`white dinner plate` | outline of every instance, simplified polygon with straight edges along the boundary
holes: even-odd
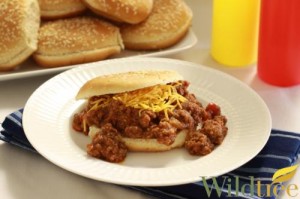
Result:
[[[159,186],[174,185],[200,181],[202,177],[209,177],[218,176],[239,167],[254,157],[263,147],[267,142],[271,129],[271,121],[269,111],[262,99],[250,88],[238,80],[226,74],[211,68],[188,62],[171,59],[159,58],[125,58],[104,61],[97,63],[87,64],[64,72],[47,81],[36,90],[26,103],[23,119],[24,130],[30,142],[39,153],[53,163],[67,170],[86,177],[105,182],[127,185],[150,186]],[[228,119],[228,133],[222,144],[208,155],[202,157],[189,155],[184,148],[172,150],[167,152],[148,153],[136,152],[129,152],[124,162],[118,164],[107,162],[88,156],[86,152],[86,146],[90,141],[88,137],[74,131],[71,127],[73,115],[83,107],[84,100],[75,101],[75,96],[82,85],[88,80],[96,76],[127,71],[145,70],[148,69],[169,69],[178,71],[187,80],[191,83],[189,88],[204,105],[210,102],[217,103],[221,108],[223,113]]]
[[[185,37],[179,42],[175,45],[171,47],[164,49],[156,51],[138,51],[124,50],[119,54],[115,56],[108,58],[111,59],[119,58],[136,57],[144,57],[163,56],[173,54],[190,48],[194,46],[197,42],[198,41],[196,36],[192,29],[190,29]],[[54,68],[44,68],[37,65],[32,59],[28,59],[27,61],[21,64],[19,68],[13,71],[5,72],[0,72],[0,81],[29,77],[47,74],[51,74],[60,72],[79,66],[77,65],[73,65]]]

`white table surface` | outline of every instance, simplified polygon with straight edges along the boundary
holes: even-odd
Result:
[[[0,141],[0,197],[5,199],[66,198],[71,198],[75,199],[79,198],[98,199],[123,198],[142,199],[150,197],[135,191],[130,191],[115,185],[108,184],[88,179],[66,171],[61,168],[56,166],[39,155],[24,150]],[[186,0],[194,12],[193,26],[192,27],[198,38],[198,42],[196,46],[188,50],[166,57],[177,59],[190,61],[223,71],[239,79],[251,87],[263,98],[271,112],[273,128],[297,132],[300,132],[300,85],[298,86],[284,88],[272,86],[265,83],[257,77],[255,65],[242,68],[228,68],[218,64],[209,55],[210,47],[212,0]],[[3,121],[6,115],[20,108],[24,107],[26,101],[34,90],[55,74],[47,75],[8,81],[0,81],[0,121]],[[287,183],[295,184],[300,188],[300,172],[298,171],[292,180]],[[287,194],[283,194],[279,197],[286,199],[291,198]]]

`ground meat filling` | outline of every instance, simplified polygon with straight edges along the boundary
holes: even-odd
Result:
[[[97,133],[92,140],[92,143],[88,144],[87,147],[87,153],[92,156],[101,159],[111,162],[120,162],[124,160],[126,156],[127,152],[127,148],[116,129],[113,128],[111,124],[107,123],[101,129],[101,133]]]
[[[207,135],[212,142],[213,143],[217,145],[221,144],[223,141],[226,135],[227,131],[227,127],[226,127],[216,119],[215,118],[213,119],[206,120],[203,124],[203,128],[199,131],[204,134]]]
[[[187,137],[187,139],[185,143],[185,147],[189,152],[190,154],[195,155],[206,155],[213,151],[214,147],[214,145],[208,137],[209,136],[207,136],[199,131],[193,131],[195,132],[190,132]]]
[[[187,89],[190,84],[186,81],[170,83],[175,86],[178,93],[188,99],[179,106],[169,113],[167,119],[163,111],[159,112],[154,112],[150,110],[141,110],[126,106],[120,101],[116,100],[112,100],[109,105],[95,110],[92,108],[95,101],[99,100],[102,96],[97,96],[90,98],[86,109],[74,115],[73,124],[73,129],[88,135],[89,126],[96,126],[102,130],[93,138],[92,143],[87,146],[87,153],[92,156],[112,162],[120,162],[126,157],[127,149],[124,143],[122,142],[121,137],[135,138],[156,139],[160,144],[170,145],[174,142],[178,133],[184,129],[188,130],[188,134],[185,143],[185,147],[191,155],[205,155],[209,153],[218,145],[222,143],[227,133],[227,129],[226,125],[227,121],[225,116],[221,115],[220,107],[213,103],[209,104],[205,107],[197,100],[194,94],[189,93]]]
[[[226,126],[227,120],[225,116],[221,115],[221,112],[220,107],[215,104],[210,103],[206,107],[206,116],[201,128],[200,128],[195,131],[190,131],[186,139],[185,143],[185,147],[189,152],[190,154],[195,155],[205,155],[211,152],[215,147],[215,146],[220,145],[223,141],[227,133],[228,129]]]

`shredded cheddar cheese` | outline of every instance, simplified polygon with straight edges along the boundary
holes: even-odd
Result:
[[[89,103],[93,106],[89,109],[89,111],[93,110],[97,110],[102,107],[105,107],[109,105],[112,99],[112,98],[108,96],[104,96],[100,98],[94,101],[93,101]]]
[[[168,112],[172,112],[177,106],[181,107],[181,105],[179,105],[187,99],[182,96],[183,95],[178,94],[175,86],[169,85],[158,85],[125,93],[123,93],[114,95],[113,98],[114,100],[118,100],[125,104],[127,106],[143,110],[150,110],[154,112],[158,112],[163,111],[165,114],[166,118],[168,118]]]
[[[173,111],[176,107],[182,108],[181,103],[186,101],[187,99],[178,93],[175,86],[181,83],[177,83],[174,85],[157,85],[133,91],[121,93],[113,95],[106,95],[94,101],[91,101],[90,104],[91,106],[88,111],[94,110],[98,110],[109,105],[112,100],[117,100],[123,102],[127,106],[142,110],[150,110],[154,112],[159,112],[163,111],[167,119],[169,120],[168,113]],[[83,128],[85,132],[87,125],[85,119],[83,122]]]

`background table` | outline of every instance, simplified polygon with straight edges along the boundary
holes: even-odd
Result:
[[[0,197],[4,199],[67,198],[78,199],[76,198],[98,199],[129,198],[134,199],[151,198],[138,192],[128,190],[118,186],[92,180],[79,176],[64,170],[56,166],[37,154],[32,153],[7,144],[0,141]],[[272,86],[263,82],[257,77],[255,65],[242,68],[228,68],[218,64],[211,57],[209,53],[210,47],[212,4],[212,0],[186,0],[194,12],[193,24],[192,27],[198,38],[198,42],[196,46],[188,50],[169,56],[171,58],[190,61],[220,70],[233,76],[244,82],[254,89],[264,100],[270,109],[274,128],[296,132],[300,132],[300,85],[292,87],[284,88]],[[36,88],[56,74],[41,76],[0,82],[0,121],[3,121],[6,115],[20,108],[24,107],[27,99]],[[289,183],[296,184],[300,189],[300,171],[298,171],[294,177]],[[284,194],[281,198],[291,198]]]

